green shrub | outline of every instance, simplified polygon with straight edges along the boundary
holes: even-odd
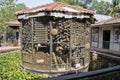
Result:
[[[18,51],[14,52],[13,52],[5,54],[0,54],[0,80],[33,80],[38,79],[45,78],[45,76],[38,74],[32,73],[28,71],[26,71],[22,69],[21,70],[20,63],[20,52]]]

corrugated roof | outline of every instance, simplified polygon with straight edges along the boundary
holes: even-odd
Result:
[[[32,8],[24,10],[19,11],[14,14],[18,15],[23,14],[27,14],[41,12],[47,11],[56,12],[64,12],[77,13],[81,13],[94,14],[94,11],[86,9],[85,9],[81,7],[70,5],[64,3],[58,2],[54,2],[49,4],[48,4],[40,6],[39,6]]]
[[[113,17],[111,17],[111,16],[99,14],[95,14],[94,16],[98,23],[99,22],[105,20],[107,20]]]
[[[92,24],[93,27],[105,25],[116,24],[120,23],[120,17],[115,17],[113,18],[99,22],[98,22],[94,24]]]

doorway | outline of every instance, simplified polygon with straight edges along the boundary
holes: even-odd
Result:
[[[106,49],[110,49],[110,30],[104,30],[103,33],[103,48]]]

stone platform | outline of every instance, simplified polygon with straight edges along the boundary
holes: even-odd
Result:
[[[13,47],[7,46],[5,47],[0,47],[0,53],[5,53],[13,51],[20,50],[20,47],[19,46]]]

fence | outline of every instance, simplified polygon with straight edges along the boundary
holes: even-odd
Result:
[[[92,41],[91,44],[92,47],[99,48],[108,49],[118,51],[120,51],[120,42],[115,42],[103,41],[100,42],[96,41]]]
[[[102,69],[88,72],[83,73],[71,74],[58,77],[43,79],[44,80],[120,80],[120,66],[114,66],[114,67]]]

